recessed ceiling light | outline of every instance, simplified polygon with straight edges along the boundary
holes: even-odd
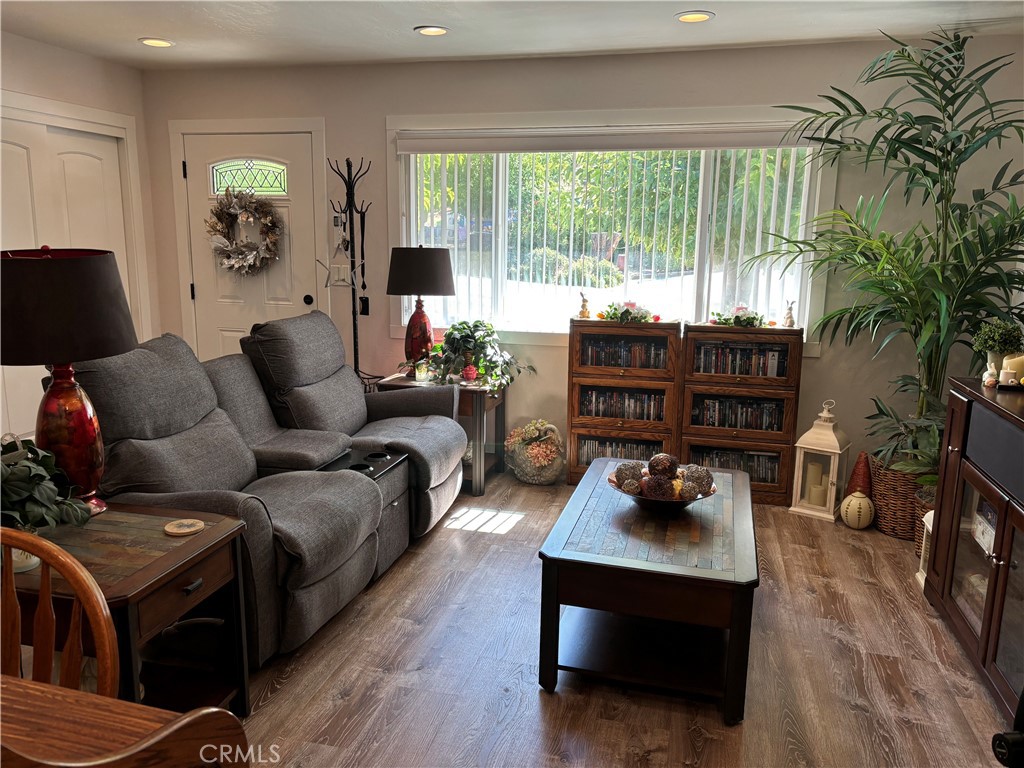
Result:
[[[165,39],[149,37],[144,37],[137,40],[142,44],[150,47],[161,48],[166,48],[173,47],[176,43]]]
[[[449,30],[446,27],[433,25],[423,25],[414,27],[414,30],[420,34],[426,36],[441,36],[447,34]]]
[[[699,23],[709,21],[715,17],[715,13],[710,11],[702,10],[689,10],[681,13],[676,16],[678,21],[686,23]]]

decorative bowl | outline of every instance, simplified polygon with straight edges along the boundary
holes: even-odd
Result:
[[[634,501],[640,508],[648,511],[669,513],[681,511],[695,502],[708,498],[717,492],[717,486],[713,484],[709,492],[691,501],[675,500],[665,500],[630,494],[623,491],[619,488],[613,474],[607,477],[608,484],[618,492]]]

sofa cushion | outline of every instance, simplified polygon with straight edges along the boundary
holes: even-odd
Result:
[[[175,434],[153,439],[122,439],[106,446],[107,465],[99,490],[105,495],[132,492],[162,493],[209,490],[241,490],[256,477],[256,463],[252,452],[245,443],[234,424],[223,410],[215,408],[195,426]]]
[[[103,359],[75,363],[76,376],[94,404],[105,441],[109,443],[125,438],[148,439],[162,438],[182,432],[195,425],[217,407],[217,396],[207,374],[186,341],[172,334],[165,335],[145,342],[131,352]]]
[[[239,340],[242,350],[250,359],[265,387],[274,391],[309,385],[326,379],[345,365],[345,349],[341,338],[333,322],[325,313],[315,310],[305,315],[253,325],[250,335]]]
[[[441,415],[397,417],[370,422],[353,435],[353,446],[365,450],[385,448],[407,453],[415,471],[413,481],[417,488],[426,490],[446,480],[460,463],[467,446],[467,434],[456,421]]]
[[[292,429],[282,429],[279,433],[260,444],[252,447],[258,467],[262,469],[315,470],[339,457],[350,449],[352,440],[346,433]]]
[[[241,354],[224,356],[203,362],[203,366],[215,390],[219,407],[226,411],[250,446],[255,446],[268,440],[283,430],[277,422],[268,402],[263,388],[249,358]]]
[[[271,399],[279,420],[287,426],[296,428],[335,431],[353,435],[366,424],[366,408],[362,383],[352,367],[345,366],[326,379],[317,383],[272,394]]]
[[[341,471],[337,472],[291,472],[264,477],[250,484],[245,490],[263,500],[269,510],[279,551],[277,561],[279,582],[291,589],[299,589],[316,582],[335,570],[350,557],[377,528],[381,519],[382,499],[377,484],[357,472]]]

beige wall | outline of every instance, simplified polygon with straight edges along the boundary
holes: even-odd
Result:
[[[368,218],[367,272],[372,314],[359,322],[363,369],[388,374],[402,357],[402,340],[389,338],[388,298],[384,295],[388,254],[385,119],[391,115],[771,105],[813,100],[831,84],[848,87],[869,59],[885,48],[882,44],[855,43],[620,56],[390,65],[146,72],[141,76],[143,105],[139,109],[137,72],[15,38],[13,54],[4,35],[4,86],[68,100],[87,98],[95,105],[145,117],[154,213],[149,221],[154,235],[162,330],[181,331],[178,286],[189,283],[189,275],[179,275],[173,212],[168,120],[228,118],[244,129],[246,117],[325,117],[327,153],[333,159],[366,157],[374,166],[359,188],[359,196],[375,203]],[[821,357],[805,359],[799,427],[806,430],[825,398],[837,399],[839,419],[854,440],[854,451],[865,446],[862,417],[870,411],[869,395],[887,393],[886,381],[912,368],[908,345],[901,342],[872,360],[873,345],[864,339],[854,345],[825,348]],[[566,414],[566,350],[557,346],[513,346],[510,351],[538,368],[540,374],[519,380],[512,393],[509,419],[513,425],[537,415],[563,425]],[[995,97],[1016,97],[1024,91],[1021,65],[1024,54],[1021,37],[988,37],[974,44],[983,53],[1012,52],[1018,60],[992,91]],[[839,202],[852,207],[858,195],[879,192],[878,178],[844,167],[839,174]],[[332,315],[346,337],[350,336],[348,289],[332,289]],[[1001,162],[991,157],[980,160],[979,179],[985,180]],[[835,282],[829,285],[828,305],[835,306],[847,299]],[[341,183],[329,173],[328,190],[333,199],[341,197]],[[24,71],[45,63],[44,74]]]
[[[6,90],[130,116],[134,118],[139,139],[140,188],[142,192],[142,202],[151,304],[151,319],[154,329],[160,328],[156,259],[151,222],[153,218],[148,154],[146,150],[146,127],[143,108],[143,83],[141,71],[3,32],[0,36],[0,86]]]

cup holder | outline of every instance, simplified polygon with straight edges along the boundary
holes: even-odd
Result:
[[[350,465],[349,469],[355,471],[363,473],[368,473],[373,472],[374,468],[370,465],[365,463],[357,463]]]
[[[366,454],[365,461],[376,462],[385,461],[390,459],[390,455],[385,452],[373,452]]]

